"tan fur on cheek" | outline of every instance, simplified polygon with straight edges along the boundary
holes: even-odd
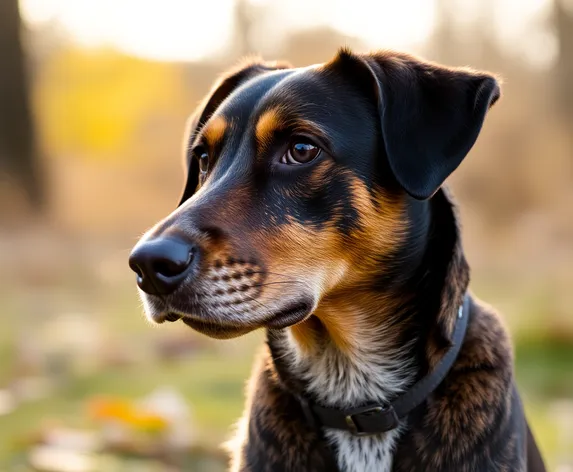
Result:
[[[252,244],[258,248],[259,255],[265,264],[268,275],[261,297],[263,305],[270,306],[277,302],[296,300],[302,295],[313,298],[314,302],[319,302],[322,296],[340,283],[348,268],[348,264],[345,260],[341,236],[334,226],[328,226],[318,229],[303,225],[291,218],[289,223],[264,232],[252,234]],[[320,334],[320,323],[303,322],[294,329],[302,344],[312,344],[316,336]],[[313,326],[312,330],[305,329]]]
[[[392,195],[379,188],[375,188],[372,194],[361,180],[356,177],[352,177],[351,182],[351,199],[360,216],[361,228],[361,235],[366,234],[377,240],[384,241],[384,247],[389,248],[394,248],[402,239],[407,223],[405,212],[406,208],[406,203],[405,198],[401,195]]]
[[[307,353],[311,352],[320,336],[324,334],[324,328],[319,319],[313,316],[306,320],[291,327],[290,330],[291,334],[297,345],[303,352]]]
[[[376,321],[392,315],[397,311],[396,301],[379,293],[351,290],[339,290],[325,297],[315,312],[315,316],[320,320],[331,341],[341,352],[351,352],[358,347],[363,349],[365,340],[371,339],[372,326],[376,326]]]
[[[265,251],[270,255],[266,259],[270,261],[269,265],[274,266],[273,271],[284,272],[295,274],[300,282],[312,285],[318,284],[322,292],[332,289],[340,280],[348,268],[348,263],[344,251],[343,238],[333,223],[319,229],[298,223],[293,217],[288,217],[289,223],[281,227],[267,236],[266,247]]]
[[[353,230],[350,236],[351,241],[347,246],[348,251],[353,255],[353,267],[365,269],[366,273],[357,273],[357,275],[371,277],[372,271],[379,272],[384,269],[379,265],[380,258],[396,250],[405,238],[408,227],[405,196],[397,195],[392,195],[379,188],[375,189],[373,194],[359,178],[352,176],[351,181],[351,200],[359,215],[359,222],[358,229]]]
[[[312,172],[309,179],[308,184],[308,191],[315,191],[328,184],[329,178],[329,173],[334,170],[335,165],[332,159],[325,159],[313,166]]]
[[[312,291],[319,304],[315,312],[316,319],[311,318],[291,328],[291,334],[301,349],[308,351],[325,335],[344,352],[350,350],[372,322],[356,311],[356,306],[363,305],[369,294],[362,290],[356,295],[358,288],[369,283],[375,275],[384,270],[379,261],[381,257],[394,251],[403,240],[407,229],[404,198],[387,195],[381,189],[372,193],[360,179],[350,174],[349,198],[358,212],[358,227],[347,234],[342,233],[336,223],[339,216],[335,211],[333,221],[318,229],[310,225],[304,225],[291,218],[287,224],[273,229],[262,237],[260,246],[269,271],[281,275],[275,279],[280,282],[285,294],[292,289],[281,281],[288,279],[294,281],[292,291],[300,286],[304,292]],[[312,185],[323,185],[333,165],[326,161],[313,170]],[[380,313],[386,303],[373,294],[369,311]],[[362,303],[356,305],[351,302],[357,295]],[[269,297],[276,295],[276,290],[269,291]]]

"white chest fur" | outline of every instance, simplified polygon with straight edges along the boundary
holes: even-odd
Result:
[[[356,437],[345,431],[328,431],[325,436],[337,448],[337,461],[339,468],[342,472],[390,472],[393,462],[393,453],[395,445],[400,433],[398,429],[379,436]]]
[[[386,350],[381,345],[374,351],[364,344],[355,350],[351,356],[342,354],[334,347],[328,348],[318,357],[307,358],[297,348],[296,341],[287,335],[287,349],[293,354],[291,367],[307,384],[307,391],[317,396],[324,405],[342,408],[351,408],[369,403],[385,403],[394,396],[405,390],[413,375],[410,363],[400,354],[407,351],[407,346],[401,352]],[[324,434],[337,451],[337,461],[341,472],[389,472],[392,467],[394,450],[403,428],[398,428],[382,435],[357,437],[346,431],[328,430]]]

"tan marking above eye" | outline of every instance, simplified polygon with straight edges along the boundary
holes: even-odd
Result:
[[[203,132],[203,135],[208,142],[212,146],[216,146],[222,140],[229,125],[227,121],[224,117],[220,116],[216,116],[207,122]]]
[[[257,142],[263,147],[267,145],[270,141],[272,139],[273,133],[280,129],[284,126],[284,120],[282,110],[278,107],[265,111],[259,118],[256,125],[255,132]]]
[[[321,139],[326,139],[327,134],[323,128],[318,124],[303,118],[296,110],[291,110],[287,105],[278,105],[263,112],[256,122],[255,131],[256,140],[259,146],[259,150],[262,150],[269,145],[275,132],[284,130],[288,128],[291,132],[293,136],[315,136]],[[304,137],[299,138],[304,141]]]

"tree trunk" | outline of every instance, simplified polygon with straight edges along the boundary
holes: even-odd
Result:
[[[451,0],[436,0],[435,4],[436,18],[433,36],[431,40],[431,45],[433,57],[436,61],[448,64],[455,64],[457,57],[457,44],[453,24],[453,19],[455,16],[455,6]]]
[[[35,208],[39,208],[43,201],[43,195],[40,177],[38,157],[35,140],[28,85],[26,78],[26,66],[21,37],[21,21],[18,6],[18,0],[0,0],[0,172],[15,180],[17,184],[23,188],[30,202]]]
[[[235,46],[238,57],[242,57],[254,53],[251,42],[252,16],[252,10],[249,3],[245,0],[237,0],[235,6]]]

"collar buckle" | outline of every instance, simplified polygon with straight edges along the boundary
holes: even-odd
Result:
[[[366,436],[380,434],[396,428],[399,424],[399,419],[393,407],[391,406],[384,407],[379,405],[373,405],[359,408],[348,411],[345,420],[349,430],[354,436]]]

